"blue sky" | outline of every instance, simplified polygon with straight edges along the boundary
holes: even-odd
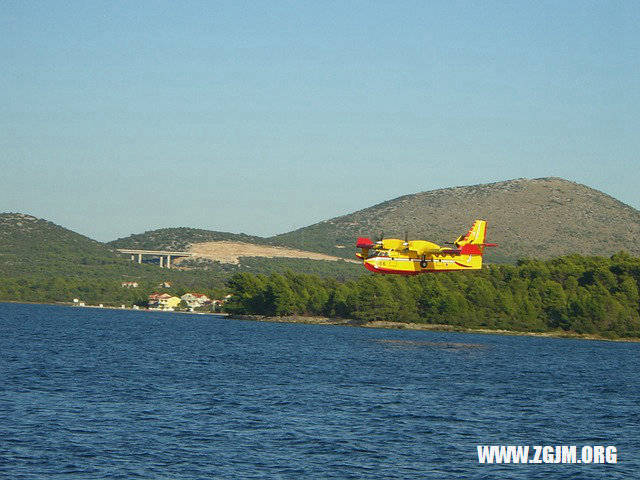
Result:
[[[288,231],[409,193],[523,177],[558,176],[594,187],[640,209],[640,54],[640,2],[592,1],[533,2],[231,1],[227,2],[3,1],[0,22],[0,211],[31,213],[102,241],[156,228],[186,226],[267,236]]]

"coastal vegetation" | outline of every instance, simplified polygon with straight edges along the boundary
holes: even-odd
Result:
[[[42,219],[19,213],[0,213],[0,301],[45,302],[69,302],[75,298],[88,303],[110,305],[144,305],[151,293],[164,292],[177,297],[186,292],[200,292],[213,299],[232,294],[226,310],[235,314],[275,316],[320,316],[359,321],[401,321],[462,328],[499,329],[527,332],[573,332],[611,337],[640,337],[639,287],[640,283],[640,212],[595,189],[557,178],[519,179],[491,184],[449,188],[407,195],[343,216],[270,238],[190,228],[161,229],[132,236],[104,244]],[[239,256],[235,263],[224,263],[216,257],[195,257],[172,263],[172,269],[162,268],[151,257],[139,265],[117,251],[119,247],[168,250],[182,250],[209,242],[242,242],[262,246],[285,246],[352,259],[357,236],[408,236],[442,243],[463,233],[477,217],[489,220],[488,239],[501,245],[487,254],[483,271],[407,277],[371,275],[359,265],[344,261]],[[126,287],[127,282],[139,284],[136,288]],[[159,286],[170,283],[170,290]]]
[[[320,277],[329,276],[343,280],[358,278],[363,273],[357,264],[290,258],[275,259],[252,257],[243,258],[239,265],[204,262],[189,269],[176,268],[168,269],[146,262],[139,264],[120,254],[112,246],[103,244],[50,222],[28,215],[16,213],[0,214],[0,301],[45,302],[69,302],[74,298],[91,303],[102,303],[106,305],[144,305],[149,294],[160,291],[158,285],[169,282],[172,286],[168,293],[179,296],[186,292],[198,292],[206,294],[211,298],[220,298],[225,288],[225,282],[233,273],[244,272],[268,274],[290,270],[312,272]],[[122,288],[122,282],[138,282],[139,288]],[[195,229],[183,229],[190,233],[202,233]]]
[[[367,274],[360,266],[348,263],[298,259],[266,259],[251,257],[240,266],[215,264],[203,269],[184,270],[172,269],[161,269],[153,265],[139,264],[119,258],[101,259],[98,263],[87,261],[83,264],[68,263],[63,255],[59,261],[52,261],[48,266],[32,265],[31,272],[19,267],[10,269],[0,263],[0,301],[44,302],[48,303],[69,302],[74,298],[91,303],[102,303],[106,305],[144,305],[151,293],[163,291],[178,296],[188,292],[204,293],[211,298],[221,298],[228,289],[224,282],[235,273],[243,272],[253,276],[255,271],[262,276],[275,275],[293,271],[312,272],[314,277],[319,279],[330,278],[336,281],[353,280]],[[122,282],[137,282],[138,288],[122,288]],[[165,282],[171,285],[169,290],[159,286]]]
[[[312,275],[290,272],[267,275],[237,273],[226,283],[232,296],[226,307],[227,311],[235,314],[277,316],[301,315],[349,318],[365,321],[399,321],[449,325],[470,328],[500,329],[525,332],[559,331],[601,335],[608,338],[640,337],[639,285],[640,281],[640,259],[622,251],[608,258],[571,255],[545,261],[529,259],[519,261],[516,265],[493,265],[480,271],[411,277],[370,275],[344,282]]]
[[[97,304],[101,303],[108,306],[133,305],[145,306],[150,294],[158,292],[166,292],[173,296],[181,296],[185,293],[193,291],[206,294],[210,298],[220,298],[225,289],[222,280],[213,278],[208,280],[202,278],[184,279],[179,281],[165,282],[170,285],[168,289],[160,285],[164,282],[149,280],[136,280],[139,286],[135,288],[123,287],[120,281],[109,277],[60,276],[36,275],[15,277],[0,277],[0,301],[32,302],[37,303],[69,303],[75,298],[88,304]]]

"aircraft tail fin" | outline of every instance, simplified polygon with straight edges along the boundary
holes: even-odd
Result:
[[[486,221],[482,220],[476,220],[466,235],[460,237],[457,241],[460,245],[468,244],[477,245],[483,244],[485,239],[486,231]]]
[[[471,254],[482,255],[485,247],[493,247],[498,245],[485,243],[486,232],[487,226],[487,222],[483,220],[476,220],[471,228],[466,235],[458,237],[458,239],[453,243],[460,249],[462,254]]]

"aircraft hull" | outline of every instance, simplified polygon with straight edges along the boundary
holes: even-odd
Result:
[[[482,257],[479,255],[469,255],[461,256],[457,255],[455,256],[447,256],[427,258],[423,260],[419,258],[379,257],[370,258],[364,260],[364,266],[369,270],[376,273],[407,275],[415,275],[423,273],[427,273],[481,269],[482,263]]]

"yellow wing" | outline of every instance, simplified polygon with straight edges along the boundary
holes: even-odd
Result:
[[[408,249],[415,252],[419,256],[430,254],[437,253],[441,250],[441,247],[434,243],[422,240],[416,240],[408,242]]]

